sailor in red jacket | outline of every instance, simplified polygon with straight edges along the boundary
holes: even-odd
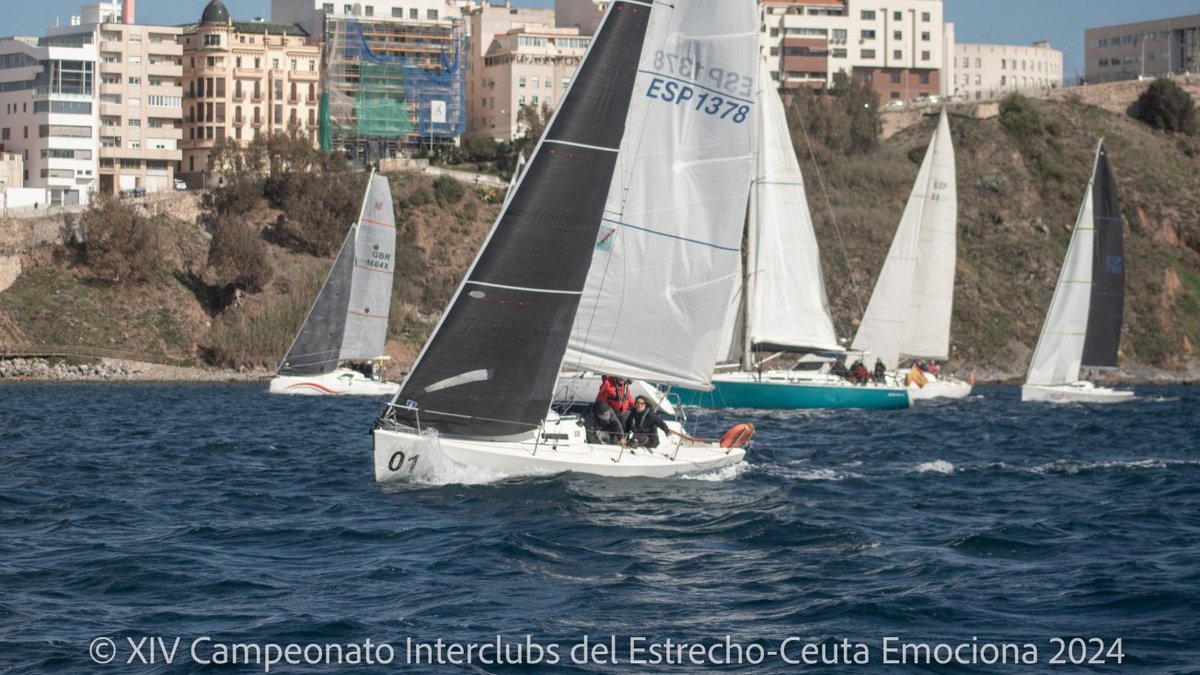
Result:
[[[626,378],[604,375],[602,380],[596,401],[606,403],[620,416],[624,419],[632,409],[634,401],[629,392],[628,382]]]

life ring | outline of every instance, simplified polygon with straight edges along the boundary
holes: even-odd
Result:
[[[741,447],[747,444],[755,433],[755,428],[753,424],[749,423],[740,423],[730,428],[722,437],[719,445],[724,448]]]

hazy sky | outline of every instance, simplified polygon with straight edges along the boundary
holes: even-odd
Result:
[[[1082,76],[1084,31],[1088,27],[1200,13],[1200,0],[944,0],[946,19],[955,23],[957,41],[971,43],[1026,44],[1041,40],[1049,40],[1053,48],[1064,50],[1064,78],[1072,82],[1077,71]],[[66,24],[69,15],[79,13],[80,0],[0,0],[0,35],[40,35],[46,26],[54,25],[56,17]],[[208,0],[137,0],[139,22],[176,24],[197,20]],[[258,16],[269,17],[270,0],[223,0],[235,18],[249,19]],[[512,0],[515,6],[553,6],[553,0]],[[865,5],[871,0],[854,0],[854,4]]]

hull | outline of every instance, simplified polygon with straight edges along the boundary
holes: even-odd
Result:
[[[1021,395],[1022,402],[1079,403],[1116,403],[1128,401],[1134,398],[1134,392],[1094,386],[1091,382],[1082,381],[1066,385],[1036,385],[1026,384],[1022,386]]]
[[[702,473],[737,464],[745,458],[745,448],[724,448],[715,443],[687,442],[674,435],[664,439],[661,433],[659,447],[632,449],[587,443],[582,422],[577,417],[569,416],[545,422],[534,438],[523,440],[501,440],[487,441],[444,436],[407,428],[376,428],[373,432],[375,477],[379,483],[438,475],[439,471],[455,472],[465,468],[505,475],[543,475],[569,471],[611,477],[665,477]]]
[[[273,394],[323,396],[361,395],[366,396],[391,396],[398,392],[400,384],[369,378],[354,370],[341,368],[324,375],[307,377],[295,376],[276,376],[270,381],[269,392]]]
[[[903,387],[882,386],[874,384],[855,385],[835,377],[818,374],[807,376],[790,371],[764,372],[760,378],[755,374],[737,373],[716,376],[713,380],[714,390],[709,392],[680,389],[673,390],[681,397],[683,404],[709,408],[810,409],[900,409],[911,407],[909,392]]]
[[[960,380],[947,378],[942,380],[935,375],[926,373],[927,383],[922,387],[915,384],[908,384],[907,387],[910,397],[913,401],[922,400],[928,400],[940,398],[959,399],[969,396],[974,386]],[[904,382],[909,371],[905,371],[896,373],[898,381]]]

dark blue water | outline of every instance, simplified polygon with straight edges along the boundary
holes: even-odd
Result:
[[[236,672],[265,672],[268,646],[295,644],[315,665],[272,665],[269,672],[329,672],[338,644],[347,660],[370,639],[373,660],[392,656],[390,666],[360,666],[367,671],[443,672],[426,664],[437,640],[459,645],[501,642],[501,655],[530,660],[541,650],[543,672],[694,672],[731,659],[747,672],[1200,672],[1200,391],[1184,388],[1140,389],[1137,401],[1113,407],[1021,405],[1014,388],[982,388],[974,399],[898,412],[714,414],[692,421],[710,433],[748,416],[760,429],[747,467],[704,479],[618,480],[569,475],[462,484],[374,484],[368,432],[378,401],[272,397],[260,385],[0,385],[0,672],[188,672],[233,644],[258,645],[264,657]],[[677,665],[646,667],[667,642],[700,643],[704,654]],[[887,665],[884,639],[891,645],[928,645],[921,665]],[[168,666],[160,649],[130,647],[145,636],[180,642]],[[985,664],[1010,642],[1035,663]],[[481,662],[478,650],[468,672],[527,672],[531,669]],[[806,644],[813,660],[868,659],[871,664],[831,667],[804,664]],[[571,651],[584,638],[607,645],[615,638],[618,653]],[[1108,665],[1049,665],[1052,658],[1090,660],[1102,649]],[[98,643],[102,667],[88,653],[96,638],[112,638],[115,653]],[[942,667],[928,662],[957,646],[960,660]],[[409,637],[427,652],[405,651]]]

